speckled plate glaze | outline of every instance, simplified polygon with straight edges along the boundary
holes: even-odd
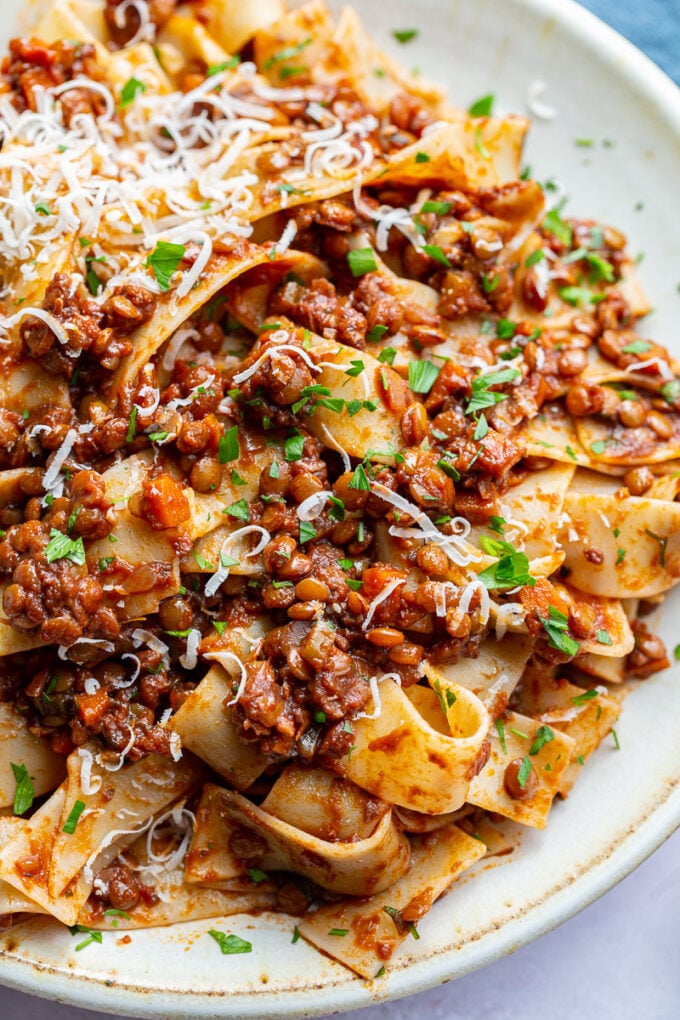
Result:
[[[390,975],[372,983],[360,980],[304,943],[291,944],[292,921],[274,916],[191,923],[168,929],[132,933],[130,944],[119,944],[115,932],[77,954],[69,932],[45,920],[31,921],[0,937],[0,982],[35,994],[94,1009],[150,1018],[300,1018],[343,1010],[413,993],[480,967],[543,934],[592,902],[644,860],[680,823],[680,663],[673,669],[639,687],[628,699],[618,729],[621,751],[608,739],[589,762],[568,801],[555,805],[546,832],[526,832],[517,851],[498,866],[479,866],[438,903],[420,927],[421,940],[409,942]],[[356,5],[377,39],[401,60],[444,84],[461,106],[488,92],[495,92],[499,112],[524,112],[527,88],[535,78],[546,82],[545,100],[558,111],[555,120],[534,125],[525,156],[538,179],[559,178],[570,198],[568,210],[617,225],[629,235],[633,251],[645,252],[640,272],[656,310],[643,328],[680,354],[675,326],[680,307],[677,254],[680,249],[680,227],[672,211],[680,208],[680,91],[640,53],[571,0],[391,0],[358,0]],[[13,32],[30,27],[36,8],[18,0],[7,0],[0,10],[0,33],[5,41]],[[253,941],[252,955],[221,956],[206,932],[211,926],[235,932]],[[670,647],[676,645],[680,600],[676,592],[661,612],[660,632]],[[419,27],[419,38],[403,47],[393,42],[390,29]],[[575,145],[577,137],[594,140],[589,148]]]

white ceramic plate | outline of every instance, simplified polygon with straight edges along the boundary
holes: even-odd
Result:
[[[115,934],[77,954],[70,933],[46,921],[32,921],[0,937],[0,981],[26,991],[103,1011],[158,1018],[314,1016],[413,993],[486,964],[553,928],[610,888],[649,855],[680,824],[680,666],[676,666],[631,694],[618,727],[621,751],[608,739],[589,762],[568,801],[555,805],[546,832],[526,832],[519,851],[500,866],[482,868],[474,879],[463,878],[420,925],[421,941],[409,941],[390,975],[373,983],[360,980],[301,941],[291,945],[292,921],[273,916],[193,923],[170,929],[132,933],[131,945],[118,945]],[[537,78],[547,83],[545,98],[559,113],[553,122],[539,122],[532,131],[526,156],[538,180],[559,177],[571,198],[567,211],[613,223],[628,233],[634,251],[645,252],[640,271],[656,310],[645,327],[651,336],[678,349],[674,327],[680,310],[677,257],[680,246],[680,227],[675,213],[680,206],[680,92],[647,59],[585,11],[567,0],[473,0],[358,0],[358,9],[380,41],[410,66],[447,85],[453,98],[462,105],[492,90],[500,112],[524,111],[528,85]],[[236,932],[254,942],[251,956],[221,957],[206,931],[212,926]],[[18,0],[7,0],[0,11],[0,36],[30,25],[32,10]],[[678,596],[664,607],[660,630],[671,649],[677,641]],[[391,38],[390,29],[419,27],[419,39],[400,48]],[[576,138],[593,139],[592,147],[575,146]]]

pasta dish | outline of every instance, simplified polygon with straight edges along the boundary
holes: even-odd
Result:
[[[281,1],[55,0],[29,36],[12,39],[0,70],[0,586],[0,915],[8,926],[43,913],[71,927],[77,952],[117,932],[202,918],[219,954],[254,952],[235,916],[275,910],[291,916],[291,932],[367,979],[384,974],[437,898],[477,862],[514,852],[518,825],[542,829],[602,740],[618,748],[615,726],[630,679],[645,680],[669,665],[665,647],[645,621],[680,577],[680,368],[665,348],[635,329],[649,308],[623,235],[613,226],[568,214],[553,185],[541,186],[520,162],[527,118],[496,115],[490,94],[466,110],[379,50],[350,8],[335,20],[319,0],[288,10]]]

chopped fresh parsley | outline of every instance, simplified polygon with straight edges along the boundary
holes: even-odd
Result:
[[[488,555],[499,556],[497,562],[488,567],[479,574],[479,578],[489,590],[507,589],[522,586],[534,587],[536,582],[529,571],[529,561],[525,553],[518,551],[509,543],[491,538],[483,535],[479,543]]]
[[[299,538],[300,544],[304,544],[309,541],[317,537],[317,533],[311,522],[301,521],[299,528]]]
[[[303,456],[303,452],[305,441],[305,436],[299,434],[295,434],[286,438],[284,445],[284,457],[287,462],[292,462],[301,460]]]
[[[447,268],[451,267],[451,263],[440,246],[428,244],[423,246],[422,251],[438,263]]]
[[[378,356],[378,361],[392,366],[397,353],[397,349],[392,347],[387,347],[382,350]]]
[[[154,250],[147,258],[145,264],[151,268],[161,290],[168,291],[172,277],[183,258],[185,254],[185,246],[170,242],[160,241]]]
[[[86,562],[85,555],[85,551],[82,537],[73,539],[55,529],[51,529],[50,534],[50,539],[45,549],[45,553],[47,562],[51,563],[61,559],[68,559],[77,565],[83,566]]]
[[[238,436],[238,426],[235,425],[225,431],[219,439],[218,452],[218,459],[221,464],[227,463],[238,459],[240,455],[240,450]]]
[[[133,405],[129,418],[128,427],[125,439],[126,443],[130,443],[133,442],[136,436],[136,423],[138,410],[136,405]]]
[[[534,739],[529,752],[531,756],[537,755],[545,744],[546,744],[553,740],[555,735],[552,729],[546,725],[542,725],[536,732]]]
[[[392,34],[396,41],[402,44],[406,44],[416,38],[419,34],[419,29],[397,29],[392,31]]]
[[[448,455],[443,457],[438,461],[436,466],[455,482],[459,481],[461,476],[460,473],[453,463],[449,460]]]
[[[573,230],[570,224],[566,223],[561,217],[557,209],[551,209],[544,218],[542,226],[544,230],[550,233],[561,241],[565,246],[570,247],[573,239]]]
[[[198,565],[199,569],[211,572],[215,570],[214,564],[209,561],[196,550],[194,549],[192,553],[193,557]],[[176,636],[188,636],[188,630],[186,633],[182,632],[175,632]]]
[[[495,98],[494,94],[488,94],[481,97],[475,101],[469,106],[468,111],[469,115],[473,117],[486,117],[491,115]]]
[[[488,432],[488,424],[485,416],[483,413],[478,420],[472,438],[478,441],[484,438]]]
[[[623,353],[636,355],[648,352],[653,346],[649,341],[641,340],[637,340],[628,344],[621,349]]]
[[[440,368],[431,362],[426,360],[410,362],[408,368],[408,381],[410,389],[415,393],[419,393],[426,394],[430,392],[440,372]]]
[[[352,249],[347,255],[347,262],[352,275],[356,278],[377,270],[377,265],[374,252],[372,248]]]
[[[359,464],[354,471],[348,488],[360,491],[370,491],[370,482],[363,464]]]
[[[472,395],[465,408],[465,414],[473,414],[493,406],[502,401],[508,399],[509,394],[498,392],[490,389],[490,387],[504,384],[517,378],[522,374],[515,368],[506,368],[495,372],[479,376],[472,381]]]
[[[102,932],[94,930],[78,924],[71,927],[70,930],[72,935],[83,933],[87,935],[87,937],[75,946],[75,951],[80,951],[91,944],[96,943],[101,944],[103,940]]]
[[[645,534],[657,542],[660,547],[660,563],[661,567],[666,567],[666,555],[669,536],[662,537],[649,529],[645,527]]]
[[[268,876],[265,872],[258,868],[253,868],[248,869],[247,873],[250,880],[256,884],[263,882],[268,880]]]
[[[415,163],[421,163],[430,162],[430,157],[427,153],[423,152],[417,152],[415,158]]]
[[[530,758],[525,756],[523,759],[517,774],[517,782],[521,789],[525,789],[528,779],[533,767]]]
[[[517,324],[506,318],[501,318],[496,324],[496,336],[501,339],[512,339],[516,332]]]
[[[501,748],[503,754],[507,754],[507,746],[505,736],[505,730],[503,721],[499,718],[495,722],[495,727],[497,731]]]
[[[241,498],[240,500],[236,501],[227,507],[223,509],[222,513],[239,520],[246,522],[250,521],[250,512],[249,507],[245,499]]]
[[[438,699],[443,713],[446,715],[447,709],[452,707],[457,702],[457,697],[455,693],[451,688],[447,687],[443,690],[439,679],[434,681],[433,689]]]
[[[378,342],[388,330],[388,327],[383,325],[374,325],[366,335],[366,340],[369,342]]]
[[[74,834],[76,828],[81,815],[85,808],[85,802],[80,800],[76,800],[62,828],[63,832],[70,835]]]
[[[572,703],[578,706],[581,706],[598,697],[601,692],[595,688],[591,688],[583,693],[571,698]]]
[[[433,213],[439,216],[446,216],[453,206],[450,202],[442,201],[428,200],[422,205],[420,212],[423,213]]]
[[[548,637],[550,646],[571,657],[576,656],[581,646],[570,634],[567,616],[550,604],[548,618],[539,616],[540,621]]]
[[[240,58],[237,56],[233,56],[225,61],[215,64],[209,65],[206,70],[206,77],[212,77],[225,71],[226,70],[230,70],[236,68],[240,62]]]
[[[475,147],[478,153],[485,159],[490,159],[490,154],[484,144],[482,136],[481,128],[477,128],[475,131]]]
[[[126,107],[132,103],[138,94],[146,91],[148,85],[132,76],[124,85],[121,91],[120,99],[118,104],[121,109]]]
[[[531,253],[525,260],[525,266],[530,267],[535,265],[539,262],[545,258],[545,253],[542,248],[538,248]]]
[[[592,303],[596,303],[602,300],[605,295],[599,294],[595,294],[586,287],[576,286],[564,286],[558,288],[558,293],[561,299],[573,307],[582,306],[586,306]]]
[[[31,808],[35,795],[32,779],[25,765],[12,762],[10,763],[16,785],[13,802],[13,810],[15,815],[22,815]]]
[[[226,933],[212,929],[207,932],[218,944],[223,955],[232,955],[248,953],[252,952],[252,944],[236,935],[232,934],[227,935]]]

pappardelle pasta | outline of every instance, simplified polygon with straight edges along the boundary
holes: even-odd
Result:
[[[485,857],[514,852],[510,824],[544,828],[555,798],[565,798],[587,757],[613,729],[629,677],[646,678],[668,665],[665,649],[643,619],[680,577],[680,378],[668,350],[633,330],[648,308],[620,231],[592,220],[571,218],[520,166],[526,118],[494,116],[490,95],[466,112],[377,49],[350,8],[335,20],[318,0],[288,10],[281,1],[55,0],[29,37],[11,40],[0,79],[0,256],[2,263],[0,443],[0,794],[0,913],[9,923],[46,913],[86,935],[75,949],[101,940],[101,932],[276,910],[292,915],[296,933],[367,979],[382,973],[433,903],[461,873]],[[210,928],[223,953],[249,952],[247,940]]]

